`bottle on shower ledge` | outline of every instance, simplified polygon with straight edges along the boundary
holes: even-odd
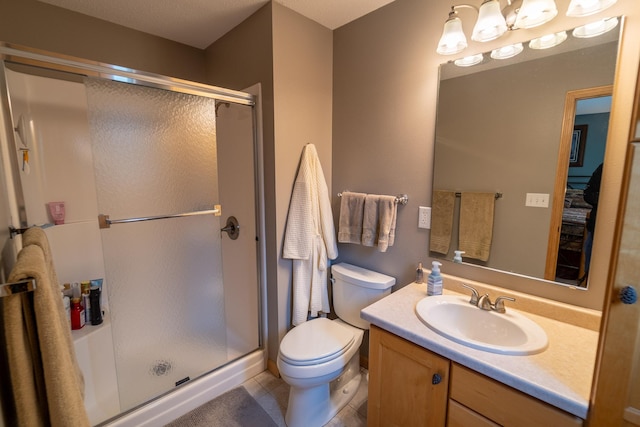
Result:
[[[76,330],[80,329],[84,326],[86,321],[85,316],[84,309],[82,305],[82,300],[79,298],[73,298],[71,302],[71,326],[72,330]]]

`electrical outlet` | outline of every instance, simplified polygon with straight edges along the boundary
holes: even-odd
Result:
[[[420,206],[419,209],[418,228],[429,229],[430,229],[431,221],[431,207],[426,207]]]
[[[526,201],[525,206],[532,207],[537,207],[548,208],[549,204],[549,194],[545,193],[526,193]]]

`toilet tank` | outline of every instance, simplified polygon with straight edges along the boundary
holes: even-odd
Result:
[[[341,263],[331,266],[333,298],[334,309],[339,318],[352,325],[362,329],[369,329],[370,323],[360,318],[360,311],[375,302],[387,295],[391,293],[391,288],[395,283],[395,278],[373,271],[345,263]]]

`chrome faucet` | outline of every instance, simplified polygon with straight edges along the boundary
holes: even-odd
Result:
[[[481,296],[478,302],[478,306],[480,309],[490,311],[488,310],[494,311],[498,313],[505,313],[506,311],[504,304],[505,300],[511,301],[515,301],[515,299],[510,297],[503,296],[499,296],[494,303],[492,303],[488,294],[483,294],[485,295]]]
[[[515,299],[510,297],[504,296],[500,296],[496,299],[495,303],[492,303],[488,294],[480,295],[476,289],[466,284],[462,283],[462,286],[468,289],[472,292],[471,297],[469,303],[483,310],[490,311],[494,311],[498,313],[505,313],[506,311],[504,304],[504,300],[512,301],[516,301]]]
[[[478,291],[474,288],[470,286],[463,283],[461,285],[466,288],[470,290],[472,293],[469,303],[475,306],[478,306],[479,296],[479,295]]]
[[[493,306],[493,310],[499,313],[505,313],[506,311],[504,304],[505,300],[513,302],[517,301],[515,299],[515,298],[504,296],[499,296],[496,300]]]
[[[488,294],[485,294],[480,297],[478,304],[478,307],[483,310],[488,310],[486,311],[492,310],[493,305]]]

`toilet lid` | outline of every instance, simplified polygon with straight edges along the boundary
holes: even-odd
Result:
[[[299,365],[316,364],[328,359],[332,359],[339,356],[350,346],[354,339],[353,331],[339,324],[326,318],[318,318],[304,323],[294,328],[286,334],[280,345],[280,356],[289,363]]]

